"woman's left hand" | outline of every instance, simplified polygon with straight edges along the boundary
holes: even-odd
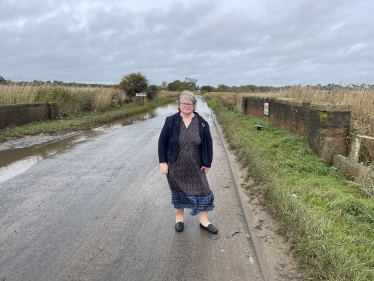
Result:
[[[203,166],[202,166],[201,170],[205,169],[204,170],[206,176],[210,168]]]

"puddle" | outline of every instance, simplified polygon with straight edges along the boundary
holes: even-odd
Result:
[[[177,107],[176,103],[173,103],[145,112],[112,122],[96,128],[92,130],[70,134],[51,140],[47,138],[41,138],[41,140],[21,140],[10,149],[0,151],[0,183],[10,179],[24,172],[39,161],[52,155],[58,152],[68,148],[91,137],[106,133],[111,130],[145,121],[158,116],[166,114],[170,115],[177,112]],[[199,96],[197,96],[197,112],[202,115],[207,114],[211,114],[211,112],[205,101]]]
[[[77,133],[60,138],[29,146],[26,146],[28,141],[21,141],[20,144],[15,146],[16,148],[0,151],[0,183],[10,179],[15,176],[24,172],[39,161],[65,149],[70,147],[91,137],[106,133],[111,130],[125,126],[132,125],[165,114],[172,114],[178,111],[176,104],[170,104],[165,106],[159,107],[150,111],[138,114],[103,125],[92,130]]]

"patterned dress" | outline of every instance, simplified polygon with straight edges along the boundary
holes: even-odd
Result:
[[[215,206],[213,203],[214,199],[214,195],[209,186],[204,170],[201,170],[202,165],[201,154],[201,141],[199,129],[199,122],[196,114],[192,119],[190,124],[186,129],[182,116],[180,119],[180,131],[178,149],[178,155],[177,160],[173,163],[168,162],[169,169],[168,176],[168,181],[172,195],[172,203],[175,209],[188,208],[192,209],[190,215],[195,215],[202,211],[211,211]]]

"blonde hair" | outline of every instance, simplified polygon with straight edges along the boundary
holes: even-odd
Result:
[[[181,101],[182,99],[186,99],[193,103],[194,108],[194,112],[195,110],[197,101],[194,93],[190,91],[183,91],[180,95],[178,99],[178,109],[180,112],[180,107]]]

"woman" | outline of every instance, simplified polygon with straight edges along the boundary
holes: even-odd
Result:
[[[176,223],[175,227],[178,232],[183,231],[184,225],[184,208],[188,208],[192,209],[190,215],[199,215],[200,227],[214,234],[218,233],[217,228],[210,223],[208,219],[208,211],[214,210],[214,195],[209,186],[206,176],[211,166],[213,151],[213,146],[208,123],[198,114],[195,112],[196,102],[196,97],[191,91],[183,91],[178,100],[178,108],[179,112],[171,116],[167,117],[159,139],[159,147],[158,149],[161,172],[167,176],[172,195],[172,203],[174,207],[176,215]]]

